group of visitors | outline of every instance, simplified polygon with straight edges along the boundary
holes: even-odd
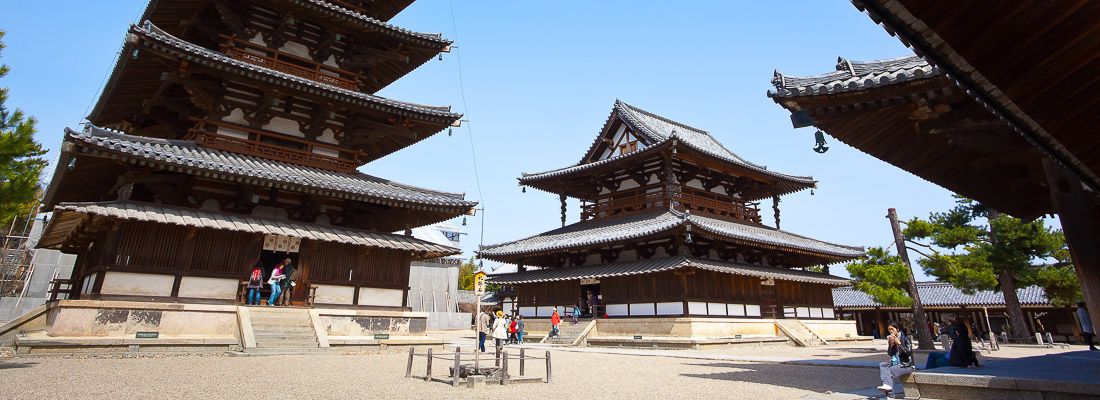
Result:
[[[301,273],[295,266],[290,258],[286,258],[275,265],[267,279],[266,283],[270,289],[270,294],[268,298],[268,306],[283,305],[290,305],[292,290]],[[253,264],[246,287],[248,291],[246,304],[250,305],[261,305],[261,292],[265,284],[263,267],[258,259]]]
[[[879,363],[881,385],[877,388],[888,395],[892,394],[895,380],[901,376],[912,372],[916,370],[912,341],[907,331],[898,322],[893,322],[888,325],[887,354],[891,360]],[[949,365],[957,367],[967,368],[971,366],[979,367],[977,356],[973,349],[968,328],[964,320],[958,319],[943,328],[943,333],[950,337],[952,341],[951,349],[946,356]]]
[[[515,314],[509,316],[504,314],[503,310],[498,309],[491,313],[479,313],[476,323],[478,338],[478,350],[485,353],[485,340],[489,337],[493,337],[495,346],[499,349],[502,346],[508,344],[523,344],[523,338],[525,327],[525,323],[521,315]]]

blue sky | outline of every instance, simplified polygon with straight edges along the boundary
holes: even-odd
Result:
[[[617,99],[713,133],[720,141],[746,159],[784,173],[813,176],[821,183],[813,196],[807,191],[784,197],[781,205],[783,229],[844,245],[881,246],[892,242],[885,210],[895,206],[903,220],[953,206],[950,192],[831,139],[828,154],[813,153],[813,128],[792,129],[788,114],[766,96],[774,69],[797,76],[833,71],[837,56],[866,61],[912,53],[845,0],[778,2],[687,1],[683,2],[613,1],[510,2],[455,0],[443,0],[419,0],[391,22],[420,32],[440,32],[457,43],[455,51],[428,63],[378,94],[395,99],[451,107],[467,114],[468,123],[448,137],[446,132],[363,167],[364,172],[415,185],[463,193],[484,205],[486,245],[533,235],[560,226],[558,196],[534,190],[522,194],[514,179],[522,172],[535,172],[575,164],[596,135]],[[9,104],[39,118],[39,141],[56,151],[64,127],[75,127],[87,113],[113,63],[128,25],[139,19],[145,0],[79,1],[23,2],[0,13],[0,29],[7,30],[7,46],[0,60],[13,70],[0,84],[11,89]],[[470,217],[463,246],[468,255],[477,248],[482,217]],[[578,220],[577,203],[569,202],[569,223]],[[470,137],[480,173],[480,194],[475,176]],[[459,87],[460,57],[466,103]],[[837,275],[847,275],[843,268],[832,268]]]

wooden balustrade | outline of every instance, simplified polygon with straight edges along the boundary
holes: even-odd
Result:
[[[222,53],[235,59],[304,78],[350,90],[358,90],[359,74],[327,65],[316,61],[271,49],[236,37],[222,35],[226,41],[221,45]]]
[[[633,214],[660,209],[668,209],[668,197],[663,185],[650,185],[602,196],[594,202],[581,205],[581,220]],[[758,209],[739,202],[734,197],[688,187],[681,187],[679,192],[672,196],[676,209],[683,211],[687,210],[730,219],[761,223]]]
[[[341,154],[349,151],[339,147],[325,145],[299,138],[227,122],[203,119],[197,119],[195,128],[191,129],[185,139],[194,141],[201,146],[209,148],[256,156],[273,160],[282,161],[339,172],[352,172],[359,166],[358,161],[315,153],[313,149],[324,149]],[[209,131],[207,127],[224,128],[248,134],[249,138],[245,139],[223,135]],[[301,147],[298,149],[264,142],[265,138]]]

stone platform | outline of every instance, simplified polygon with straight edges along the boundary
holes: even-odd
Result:
[[[13,347],[17,354],[48,354],[142,352],[201,352],[228,351],[261,352],[266,349],[289,351],[338,347],[348,351],[395,349],[410,347],[442,347],[446,340],[426,336],[427,313],[391,310],[309,308],[301,307],[270,307],[168,302],[86,300],[62,300],[38,307],[0,327],[0,347]]]
[[[919,371],[904,377],[907,399],[934,399],[949,400],[960,399],[973,400],[995,399],[999,400],[1022,399],[1100,399],[1100,352],[1091,352],[1087,350],[1005,360],[993,360],[979,368],[966,368],[948,367]]]
[[[790,346],[790,339],[786,337],[723,338],[661,337],[650,337],[642,336],[638,338],[632,337],[602,336],[587,339],[587,344],[591,346],[604,347],[622,347],[645,348],[674,349],[708,349],[738,347],[789,346]]]

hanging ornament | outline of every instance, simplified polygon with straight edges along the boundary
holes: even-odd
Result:
[[[453,128],[448,128],[448,136],[452,136],[453,134]]]
[[[467,224],[467,220],[466,217],[463,217],[462,224],[464,226],[468,225]]]
[[[828,151],[830,147],[826,146],[825,135],[821,130],[817,130],[815,133],[816,146],[812,149],[818,153],[822,154]]]
[[[811,189],[811,195],[812,197],[815,193],[814,194],[814,189]]]
[[[522,187],[521,188],[521,193],[526,193],[526,187],[524,186]]]

